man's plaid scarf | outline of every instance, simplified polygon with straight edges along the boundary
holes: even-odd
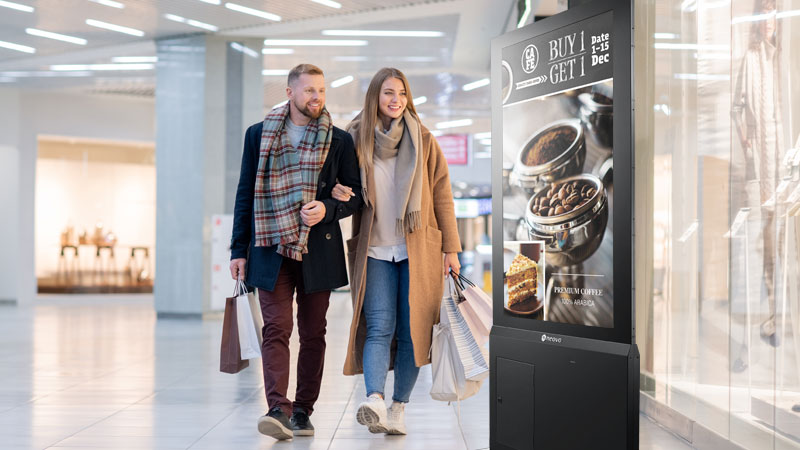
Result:
[[[332,122],[328,112],[324,107],[320,117],[308,123],[304,135],[296,149],[292,146],[284,125],[291,107],[287,104],[271,111],[264,120],[260,146],[260,153],[254,194],[255,246],[267,247],[277,245],[277,253],[301,262],[303,253],[308,253],[307,245],[310,228],[303,223],[300,214],[301,207],[316,199],[318,177],[330,149],[332,137]]]

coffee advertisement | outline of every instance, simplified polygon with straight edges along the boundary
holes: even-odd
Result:
[[[502,48],[503,235],[504,314],[546,321],[609,328],[614,328],[613,251],[613,135],[612,12],[608,12]]]

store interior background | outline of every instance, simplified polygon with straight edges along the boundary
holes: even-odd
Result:
[[[49,292],[155,292],[153,306],[160,317],[215,318],[228,291],[224,250],[224,215],[231,213],[244,129],[284,99],[286,72],[297,63],[310,62],[324,68],[329,85],[327,105],[336,125],[343,128],[358,111],[371,75],[382,66],[396,66],[407,74],[422,121],[454,150],[450,168],[465,251],[462,261],[473,280],[488,289],[489,232],[490,137],[489,42],[494,36],[568,8],[567,1],[460,0],[385,2],[374,0],[341,0],[339,9],[309,0],[241,3],[282,16],[279,23],[197,0],[125,2],[125,10],[87,0],[75,0],[67,11],[60,2],[18,0],[35,12],[0,7],[0,41],[36,48],[34,55],[0,46],[0,303],[28,309]],[[636,1],[636,292],[637,340],[642,356],[642,410],[696,448],[734,444],[747,449],[800,449],[800,415],[790,408],[800,402],[800,280],[796,201],[790,198],[798,184],[799,159],[783,161],[800,134],[800,81],[800,0],[777,0],[773,11],[759,11],[760,1],[696,0]],[[734,91],[753,26],[771,18],[777,23],[783,69],[780,73],[784,148],[772,155],[791,183],[776,194],[778,221],[768,225],[751,198],[736,195],[751,188],[739,173],[743,153],[732,116]],[[761,280],[765,225],[774,227],[775,294],[778,346],[760,337],[759,326],[770,315],[770,297]],[[421,37],[391,37],[324,34],[322,30],[415,30],[431,32]],[[86,25],[88,17],[144,31],[142,38]],[[29,27],[87,39],[85,46],[26,33]],[[272,40],[356,40],[339,46],[302,45]],[[726,235],[745,205],[753,211],[733,236]],[[95,64],[135,64],[121,70],[99,70]],[[101,223],[100,236],[114,251],[91,244]],[[62,244],[78,244],[84,230],[89,244],[64,249]]]

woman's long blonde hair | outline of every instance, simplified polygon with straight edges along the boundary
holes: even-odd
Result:
[[[379,120],[379,99],[382,85],[387,78],[398,78],[403,84],[406,92],[407,100],[407,104],[406,109],[411,112],[414,117],[418,119],[408,81],[405,75],[399,69],[386,67],[379,70],[373,77],[369,85],[365,98],[364,106],[361,112],[354,120],[360,119],[359,127],[356,145],[357,154],[360,166],[365,167],[372,165],[373,154],[374,150],[375,128]]]

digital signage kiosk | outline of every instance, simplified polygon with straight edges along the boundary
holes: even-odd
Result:
[[[634,330],[632,246],[633,172],[633,144],[632,1],[592,1],[498,37],[492,43],[492,101],[493,259],[494,325],[491,335],[491,446],[492,450],[623,449],[638,448],[639,359]]]

